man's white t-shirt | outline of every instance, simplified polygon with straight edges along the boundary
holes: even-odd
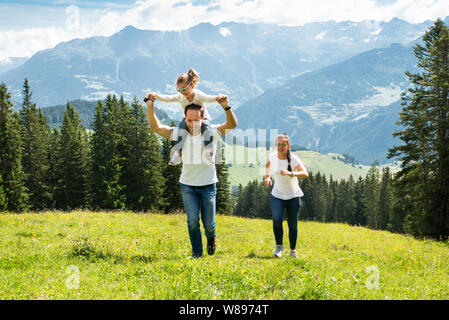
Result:
[[[212,184],[218,182],[216,171],[215,164],[208,164],[203,161],[204,142],[201,133],[193,136],[188,133],[185,139],[182,150],[182,161],[183,163],[182,170],[179,182],[186,185],[195,186],[203,186]],[[218,130],[218,125],[210,125],[211,131],[213,138],[213,151],[216,156],[217,146],[221,138],[221,136]],[[178,138],[179,127],[172,127],[172,133],[170,139],[177,142]]]
[[[271,173],[275,181],[272,191],[272,195],[277,198],[284,200],[289,200],[298,197],[302,197],[304,194],[299,186],[297,177],[283,176],[279,173],[283,169],[288,170],[288,160],[282,160],[278,159],[278,153],[277,152],[269,154],[269,160],[271,165],[270,168]],[[291,160],[290,164],[293,172],[298,165],[302,164],[301,160],[295,155],[291,153]]]

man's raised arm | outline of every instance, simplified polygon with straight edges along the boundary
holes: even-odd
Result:
[[[151,130],[156,133],[165,138],[170,139],[172,132],[173,129],[171,127],[161,124],[159,120],[155,114],[154,105],[155,96],[154,95],[149,93],[145,97],[149,99],[146,102],[147,106],[147,110],[148,120]]]
[[[222,96],[218,97],[217,102],[222,106],[225,111],[226,117],[226,122],[220,125],[219,124],[218,130],[222,136],[226,134],[228,130],[230,130],[234,129],[237,125],[237,119],[235,115],[229,106],[228,101],[228,97],[226,96]]]

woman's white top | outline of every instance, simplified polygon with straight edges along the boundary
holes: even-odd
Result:
[[[184,112],[186,106],[193,103],[204,107],[204,116],[206,120],[211,120],[210,115],[205,107],[204,102],[216,102],[216,95],[209,95],[197,89],[193,89],[194,95],[193,101],[188,101],[186,97],[179,93],[171,95],[157,94],[157,99],[163,102],[179,102],[181,105]]]
[[[297,177],[283,176],[279,173],[283,169],[288,170],[288,160],[279,160],[277,152],[269,154],[270,168],[271,174],[275,180],[271,195],[272,194],[275,197],[284,200],[289,200],[298,197],[302,197],[304,194],[299,185]],[[302,164],[301,160],[295,155],[291,153],[291,160],[290,164],[293,172],[298,165]]]

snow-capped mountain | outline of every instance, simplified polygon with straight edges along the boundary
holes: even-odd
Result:
[[[29,79],[35,101],[42,107],[64,103],[68,100],[79,99],[102,99],[108,93],[121,94],[128,98],[134,95],[143,96],[146,91],[152,90],[164,93],[175,92],[175,78],[192,67],[200,72],[201,82],[197,88],[208,93],[223,93],[229,95],[231,103],[236,107],[269,89],[281,86],[290,79],[311,71],[340,62],[364,51],[387,46],[394,42],[406,44],[419,38],[432,23],[413,24],[395,18],[388,22],[365,21],[361,22],[331,22],[312,23],[297,27],[287,27],[263,24],[223,23],[217,26],[207,23],[202,23],[187,30],[170,32],[142,30],[129,26],[109,37],[97,37],[74,40],[59,44],[54,48],[39,52],[19,67],[0,74],[0,80],[5,81],[11,89],[14,101],[20,101],[23,82],[25,77]],[[169,112],[180,112],[179,105],[162,105]],[[218,107],[214,104],[209,107],[214,118]]]

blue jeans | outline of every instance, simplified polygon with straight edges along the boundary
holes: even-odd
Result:
[[[199,222],[200,218],[199,213],[201,209],[201,218],[207,239],[211,239],[216,237],[216,225],[215,221],[216,201],[216,183],[203,186],[190,186],[181,183],[181,190],[184,206],[187,216],[187,222],[189,235],[192,248],[192,253],[201,256],[203,252],[202,239]]]
[[[273,228],[276,244],[277,245],[283,245],[283,230],[284,208],[287,212],[287,217],[289,232],[290,249],[295,249],[296,247],[298,232],[298,220],[301,201],[299,197],[288,200],[284,200],[274,197],[272,194],[270,198],[270,203],[272,212],[273,224]]]

